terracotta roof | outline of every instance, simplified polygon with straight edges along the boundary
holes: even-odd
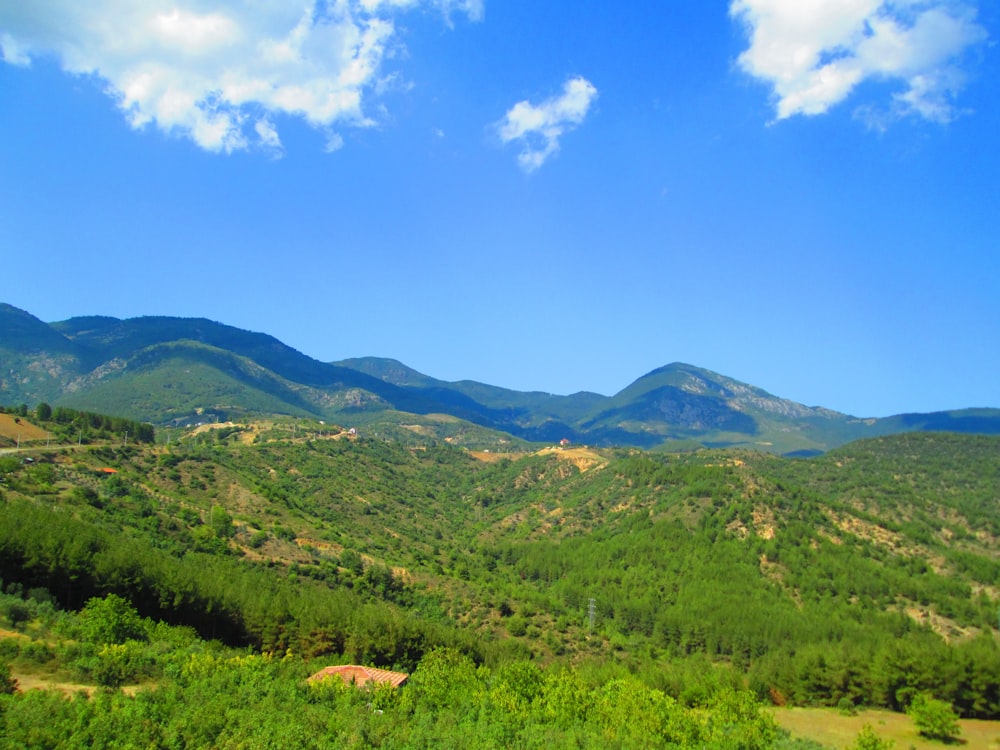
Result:
[[[342,678],[345,684],[352,684],[361,687],[370,682],[378,684],[389,684],[393,687],[398,687],[406,682],[408,674],[359,665],[341,665],[326,667],[310,677],[307,681],[312,682],[329,678],[336,675]]]

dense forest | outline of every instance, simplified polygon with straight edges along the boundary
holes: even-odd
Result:
[[[19,664],[47,665],[58,662],[75,677],[103,686],[89,696],[83,691],[68,699],[54,690],[17,693],[6,666],[0,669],[0,715],[0,748],[52,747],[239,748],[411,747],[416,748],[585,747],[643,748],[689,746],[756,749],[775,746],[809,748],[808,743],[788,742],[751,692],[727,688],[691,707],[627,674],[603,676],[590,669],[564,666],[543,668],[529,661],[514,661],[492,668],[479,665],[455,649],[437,648],[423,655],[406,689],[359,690],[338,680],[308,684],[308,662],[290,652],[282,655],[239,652],[201,641],[191,631],[142,619],[124,600],[114,595],[90,600],[77,616],[61,612],[37,590],[25,600],[7,594],[0,603],[8,615],[30,620],[32,634],[45,639],[9,638],[0,641],[3,657]],[[116,688],[137,679],[147,686],[127,693]]]
[[[0,572],[7,637],[0,640],[0,663],[6,673],[44,674],[106,690],[84,699],[45,691],[15,692],[1,700],[0,715],[13,746],[52,746],[44,737],[27,738],[30,715],[51,714],[51,743],[74,747],[128,728],[129,744],[146,747],[260,746],[463,747],[560,746],[601,747],[795,747],[760,710],[766,704],[910,710],[934,700],[964,718],[999,718],[1000,494],[1000,439],[978,435],[910,434],[854,443],[820,457],[791,459],[745,451],[702,451],[680,454],[569,448],[510,454],[471,453],[444,443],[414,447],[307,421],[218,425],[127,443],[112,432],[81,442],[79,427],[90,416],[39,410],[24,415],[59,439],[0,457]],[[328,663],[360,663],[412,672],[411,684],[397,694],[308,687],[303,678]],[[284,723],[249,718],[264,710],[296,717]],[[110,635],[93,624],[103,619],[125,628]]]

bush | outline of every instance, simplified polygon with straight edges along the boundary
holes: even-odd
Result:
[[[0,694],[12,694],[17,691],[18,685],[17,680],[11,676],[9,666],[4,662],[0,661]]]
[[[128,482],[117,475],[114,474],[103,480],[102,494],[108,498],[121,498],[127,496],[130,490],[130,486]]]
[[[850,750],[892,750],[895,743],[891,740],[885,740],[879,737],[874,730],[869,724],[865,724],[862,728]]]
[[[104,687],[116,688],[133,681],[149,670],[149,660],[142,651],[141,645],[133,640],[123,644],[109,644],[103,647],[98,653],[92,667],[92,675],[97,684]]]
[[[146,624],[129,602],[123,598],[114,594],[110,594],[104,598],[91,598],[81,612],[84,638],[90,642],[97,644],[121,644],[129,640],[147,640]]]
[[[0,476],[16,472],[21,469],[22,466],[21,462],[18,458],[11,456],[2,456],[0,459]]]
[[[0,641],[0,658],[5,659],[16,659],[20,654],[20,639],[16,638],[2,638]]]
[[[71,500],[80,504],[87,504],[97,508],[103,508],[104,504],[97,492],[90,487],[76,486],[71,490],[70,495]]]
[[[5,602],[2,610],[5,617],[13,628],[19,630],[32,619],[33,615],[32,609],[29,604],[19,599],[11,599]]]
[[[511,636],[518,637],[524,636],[527,631],[527,621],[522,615],[516,614],[508,619],[506,625],[506,629]]]
[[[857,714],[857,708],[854,702],[848,696],[842,696],[837,703],[837,709],[840,714],[846,716],[853,716]]]
[[[953,740],[957,738],[961,731],[958,722],[958,718],[949,703],[934,698],[925,693],[920,693],[915,696],[906,710],[907,714],[911,717],[920,734],[930,739],[945,741]]]
[[[233,523],[233,519],[226,509],[219,506],[213,506],[210,515],[210,523],[214,532],[219,538],[226,539],[231,538],[235,533],[235,528]]]
[[[51,647],[41,641],[32,640],[22,645],[20,649],[20,659],[39,665],[50,663],[55,657],[55,654]]]

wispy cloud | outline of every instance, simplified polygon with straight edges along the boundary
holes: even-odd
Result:
[[[969,49],[987,40],[986,30],[976,22],[976,7],[962,0],[732,0],[730,14],[745,24],[751,45],[738,58],[742,70],[772,85],[775,97],[777,118],[820,114],[847,98],[861,83],[870,80],[896,82],[900,87],[887,105],[862,107],[869,122],[883,122],[893,117],[912,115],[943,123],[955,116],[954,99],[964,82],[961,60]]]
[[[280,157],[283,152],[283,147],[276,129],[270,121],[266,119],[261,119],[256,121],[254,128],[262,147],[270,151],[276,157]]]
[[[280,155],[282,145],[272,116],[284,114],[299,117],[328,134],[328,143],[343,143],[332,126],[369,127],[373,122],[364,103],[379,84],[382,63],[398,43],[392,14],[408,7],[425,6],[439,10],[449,19],[459,11],[475,21],[483,16],[482,0],[317,0],[305,3],[282,0],[145,0],[139,3],[116,0],[33,0],[29,2],[0,4],[0,57],[9,64],[28,65],[35,56],[53,55],[67,73],[98,77],[134,127],[151,126],[192,138],[202,149],[229,152],[254,146]]]
[[[429,5],[436,8],[442,12],[446,19],[450,20],[453,13],[462,13],[474,21],[481,21],[485,14],[484,0],[429,0],[379,0],[360,0],[361,6],[371,12],[387,8],[409,9],[419,5]]]
[[[526,100],[514,104],[496,127],[500,138],[505,144],[516,140],[522,144],[522,149],[518,157],[518,162],[524,170],[530,173],[544,164],[547,159],[559,150],[559,139],[566,132],[582,123],[593,101],[597,96],[597,90],[586,78],[574,77],[565,82],[562,93],[535,106]]]

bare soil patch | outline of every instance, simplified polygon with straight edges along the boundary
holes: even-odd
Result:
[[[20,672],[12,669],[11,673],[18,683],[18,690],[22,692],[37,689],[55,689],[67,695],[73,695],[82,691],[90,695],[97,689],[95,686],[59,681],[47,676]]]
[[[603,466],[607,463],[606,459],[592,450],[580,447],[575,448],[561,447],[550,447],[538,451],[538,455],[554,455],[562,460],[568,461],[576,465],[581,472],[586,471],[591,468]]]
[[[901,536],[883,527],[860,519],[856,517],[838,513],[828,509],[827,514],[840,531],[845,532],[888,548],[891,551],[906,554]]]

